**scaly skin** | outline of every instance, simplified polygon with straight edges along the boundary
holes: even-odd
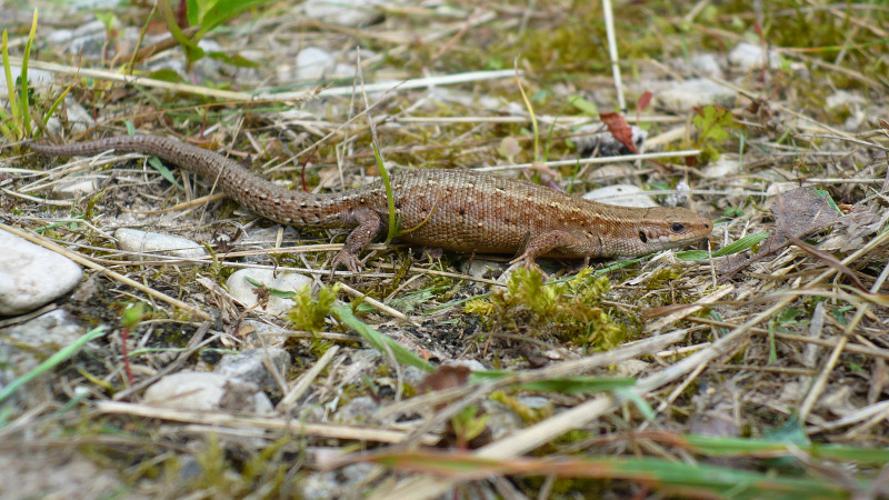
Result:
[[[391,180],[399,226],[399,239],[408,243],[467,253],[519,254],[517,260],[531,265],[537,257],[594,258],[641,255],[665,249],[684,246],[707,237],[712,229],[711,222],[692,211],[680,208],[631,208],[608,205],[580,199],[528,182],[463,170],[424,170],[396,171]],[[357,254],[377,236],[385,231],[388,219],[387,199],[382,182],[378,180],[363,188],[339,193],[313,194],[285,189],[255,175],[235,161],[210,151],[169,138],[150,136],[119,136],[67,145],[30,144],[33,151],[50,156],[85,156],[111,150],[151,154],[206,178],[230,197],[257,214],[280,223],[297,226],[326,228],[343,227],[352,229],[343,248],[334,260],[334,266],[343,265],[352,270],[358,269]]]

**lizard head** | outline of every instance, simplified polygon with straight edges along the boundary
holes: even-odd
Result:
[[[613,255],[632,256],[642,255],[667,249],[687,246],[692,243],[706,238],[712,230],[713,226],[711,221],[690,210],[682,208],[663,208],[659,207],[634,211],[632,216],[628,215],[620,225],[618,237],[612,240],[610,246],[615,251],[607,252]]]
[[[712,222],[693,211],[682,208],[655,208],[648,211],[639,222],[635,236],[641,253],[648,253],[671,248],[683,247],[707,237],[712,230]]]

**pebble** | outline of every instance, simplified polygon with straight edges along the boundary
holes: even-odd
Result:
[[[671,87],[656,94],[656,99],[661,106],[674,111],[688,111],[696,107],[714,104],[730,108],[734,103],[736,95],[734,90],[706,79],[692,79],[674,83]]]
[[[241,269],[231,275],[228,279],[226,285],[230,294],[247,308],[254,308],[272,315],[286,314],[294,305],[294,300],[280,297],[270,294],[264,306],[257,306],[259,301],[256,293],[258,289],[247,280],[248,277],[272,289],[290,292],[298,291],[312,284],[312,279],[308,277],[294,272],[282,271],[276,273],[269,269]]]
[[[505,267],[504,263],[477,258],[474,258],[468,261],[464,261],[461,265],[461,272],[469,275],[475,278],[486,278],[498,276],[504,271]]]
[[[724,178],[732,176],[739,172],[741,166],[739,161],[721,156],[717,161],[705,167],[701,172],[704,178]]]
[[[162,378],[147,389],[144,398],[144,403],[160,407],[191,411],[214,411],[221,410],[259,414],[269,414],[273,412],[271,403],[267,396],[254,385],[237,380],[218,373],[198,372],[185,370]]]
[[[383,13],[374,5],[375,1],[361,0],[308,0],[302,4],[302,11],[307,18],[343,26],[359,27],[371,24],[381,19]]]
[[[92,195],[98,191],[100,183],[98,177],[92,174],[74,174],[61,179],[53,186],[52,191],[56,198],[67,199],[74,199]]]
[[[228,378],[255,385],[264,391],[273,392],[281,390],[271,372],[265,366],[264,359],[268,357],[281,376],[285,377],[291,365],[290,355],[286,350],[279,348],[268,348],[266,349],[250,349],[234,354],[226,354],[214,368],[214,372],[222,375]]]
[[[3,250],[3,257],[0,261],[0,316],[9,316],[21,314],[38,308],[66,294],[76,286],[82,277],[82,270],[77,264],[65,257],[4,231],[0,230],[0,246]]]
[[[149,232],[127,228],[121,228],[115,231],[114,236],[118,242],[118,247],[123,250],[133,252],[153,252],[183,258],[201,258],[207,256],[207,252],[197,242],[181,237],[163,233]]]
[[[766,51],[759,45],[746,42],[742,42],[735,47],[728,55],[729,63],[738,70],[745,71],[761,68],[767,63]],[[770,51],[768,59],[770,68],[774,69],[779,67],[781,60],[780,55],[775,51]]]
[[[698,53],[690,56],[689,61],[688,62],[692,69],[704,76],[719,77],[723,77],[723,72],[719,61],[715,55],[710,53]]]
[[[296,58],[296,78],[306,80],[319,80],[323,78],[326,73],[336,67],[336,60],[333,55],[324,50],[317,47],[306,47],[299,52]]]
[[[624,184],[617,184],[600,188],[590,191],[583,195],[583,199],[600,202],[605,204],[629,207],[638,207],[647,208],[660,206],[655,201],[640,188],[634,185]]]
[[[374,413],[379,409],[379,404],[372,398],[368,396],[362,396],[353,399],[338,410],[334,416],[334,421],[346,424],[366,424],[372,422]]]

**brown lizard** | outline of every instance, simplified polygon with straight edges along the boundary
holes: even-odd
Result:
[[[713,228],[709,220],[685,208],[632,208],[608,205],[580,199],[528,182],[464,170],[398,170],[390,177],[400,241],[466,253],[493,253],[518,255],[514,261],[532,265],[537,257],[592,258],[641,255],[665,249],[679,247],[707,237]],[[151,136],[117,136],[99,140],[65,145],[31,144],[33,151],[50,156],[85,156],[111,150],[151,154],[215,182],[224,193],[255,213],[277,222],[296,226],[326,228],[343,227],[351,229],[344,246],[333,260],[333,268],[343,265],[353,271],[359,269],[358,253],[388,227],[388,204],[384,184],[378,180],[363,188],[338,193],[314,194],[285,189],[252,173],[235,161],[216,153],[170,138]]]

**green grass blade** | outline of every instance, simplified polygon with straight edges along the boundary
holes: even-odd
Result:
[[[176,179],[174,175],[167,166],[163,164],[159,158],[152,156],[148,161],[149,165],[159,172],[162,177],[169,182],[175,186],[180,190],[183,189]]]
[[[43,127],[45,128],[49,120],[56,111],[70,91],[73,88],[74,84],[70,84],[54,101],[48,111],[44,115],[42,121]]]
[[[67,346],[58,351],[32,370],[9,383],[6,387],[0,389],[0,402],[2,402],[11,396],[19,389],[30,381],[51,370],[64,361],[76,354],[84,345],[93,340],[100,338],[105,334],[105,330],[104,326],[100,326],[87,332],[79,338]]]
[[[31,28],[23,51],[20,80],[20,97],[19,104],[21,108],[22,132],[24,137],[30,138],[32,135],[32,124],[30,110],[29,96],[28,73],[29,60],[31,48],[35,39],[38,21],[38,9],[34,8]]]
[[[406,365],[413,366],[425,371],[430,372],[435,369],[431,364],[419,357],[409,350],[355,317],[348,306],[340,305],[333,306],[333,312],[339,321],[353,330],[374,348],[385,354],[391,350],[397,362]]]
[[[18,104],[15,91],[15,83],[12,76],[11,65],[9,58],[8,47],[8,32],[4,29],[2,33],[2,56],[7,89],[7,96],[12,116],[12,121],[3,121],[13,128],[12,132],[16,135],[14,140],[22,137],[19,126],[20,120]]]
[[[741,252],[749,249],[769,237],[767,232],[755,232],[747,235],[711,253],[713,257],[721,257]],[[686,251],[676,252],[676,257],[681,260],[688,261],[698,261],[707,259],[709,256],[708,252],[704,250],[690,250]]]
[[[388,229],[386,243],[390,242],[397,236],[398,230],[398,223],[396,215],[395,206],[394,194],[392,189],[390,177],[386,168],[379,149],[376,144],[371,144],[373,149],[376,162],[386,192],[388,211]]]
[[[157,4],[158,8],[162,15],[166,23],[168,29],[171,35],[183,48],[190,63],[203,57],[203,50],[197,44],[198,37],[196,35],[194,39],[189,39],[177,24],[177,20],[172,8],[168,0],[159,0]]]
[[[542,392],[558,392],[566,394],[587,394],[627,388],[634,386],[636,382],[631,378],[605,377],[580,376],[566,377],[552,378],[527,382],[518,382],[516,386],[524,390]],[[473,371],[470,376],[470,382],[475,383],[494,381],[521,374],[506,370],[486,370],[484,371]]]

